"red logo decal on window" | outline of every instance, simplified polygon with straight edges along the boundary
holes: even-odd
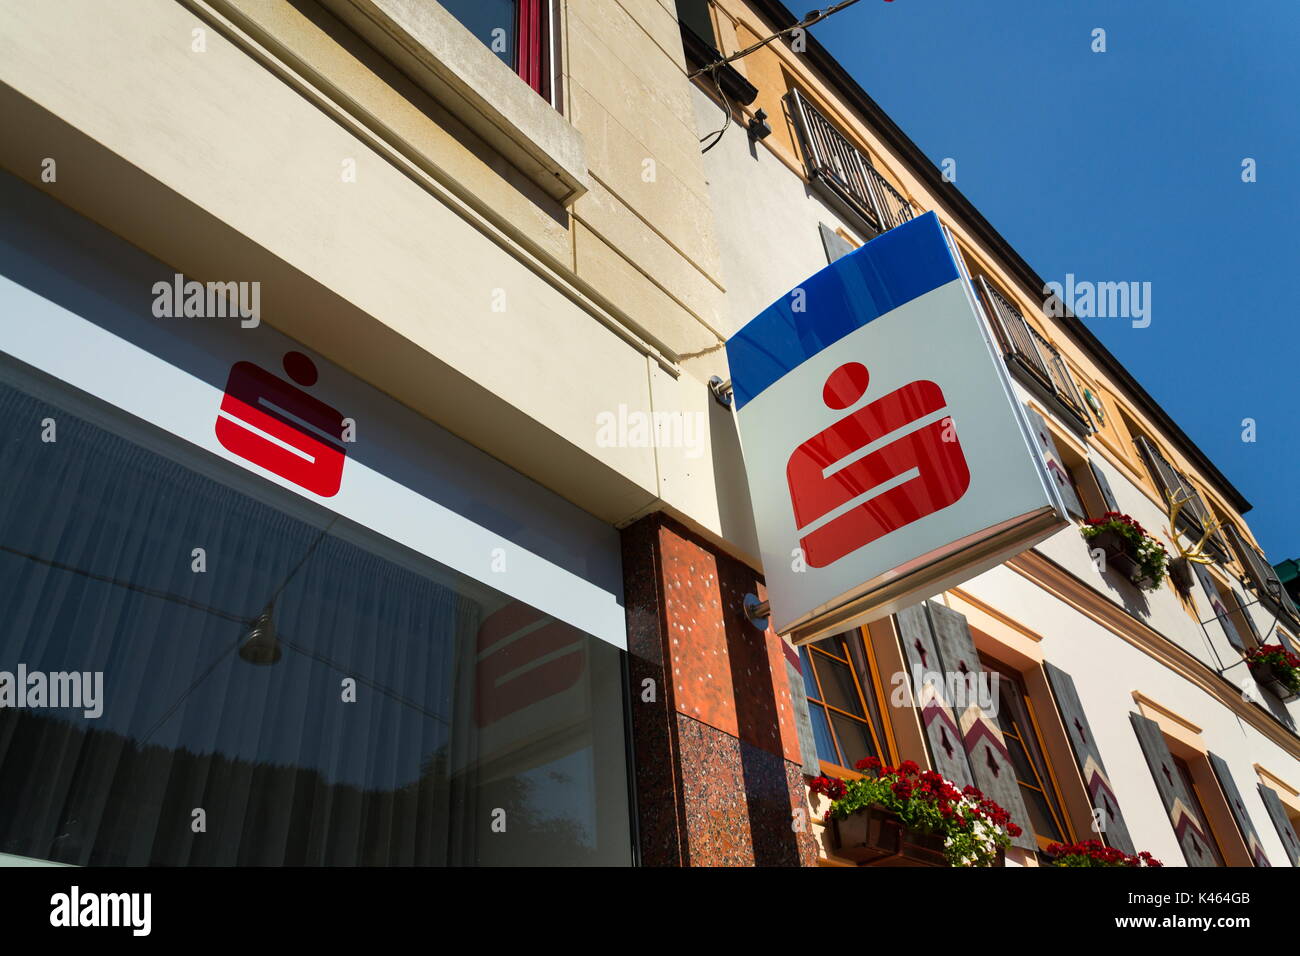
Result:
[[[477,693],[475,699],[476,724],[485,727],[524,708],[555,696],[575,685],[585,670],[584,633],[521,602],[511,602],[487,617],[477,633]]]
[[[947,401],[938,385],[930,381],[914,381],[857,410],[801,444],[788,459],[787,476],[796,524],[807,565],[823,568],[869,543],[958,501],[969,487],[970,473],[950,416],[937,419],[880,444],[884,440],[944,409]],[[845,409],[855,404],[866,392],[870,373],[861,363],[847,363],[830,374],[823,389],[823,402],[832,409]]]
[[[339,491],[346,451],[342,441],[345,420],[339,411],[249,361],[237,363],[232,367],[215,426],[216,436],[226,450],[322,497],[332,497]],[[283,357],[284,370],[297,384],[309,387],[317,381],[317,370],[310,357],[292,350]]]

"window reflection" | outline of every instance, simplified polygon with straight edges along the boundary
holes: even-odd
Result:
[[[201,453],[176,447],[176,461],[0,380],[0,671],[103,672],[103,716],[56,708],[0,709],[0,852],[77,864],[177,865],[283,865],[610,864],[630,862],[619,650],[397,545]],[[57,443],[41,443],[37,424],[49,416],[58,420]],[[250,638],[277,651],[262,665],[247,648]],[[193,570],[192,549],[204,549],[205,571]],[[206,831],[194,833],[194,809],[204,810]]]

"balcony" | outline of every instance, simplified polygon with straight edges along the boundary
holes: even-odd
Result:
[[[793,90],[786,96],[798,126],[806,162],[812,181],[825,187],[836,201],[846,206],[874,232],[883,232],[914,218],[914,208],[874,167],[869,158],[847,138],[799,92]]]
[[[1085,434],[1092,430],[1092,424],[1079,391],[1058,351],[1026,321],[1018,309],[980,276],[979,282],[994,319],[995,328],[1012,370],[1026,386],[1054,405],[1070,424],[1074,425]]]

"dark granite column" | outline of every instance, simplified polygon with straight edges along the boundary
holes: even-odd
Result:
[[[662,514],[643,518],[623,531],[623,563],[628,624],[635,768],[642,860],[647,865],[815,865],[817,852],[807,826],[794,828],[795,810],[806,807],[797,733],[790,700],[785,661],[789,648],[775,633],[758,631],[743,614],[743,597],[748,591],[764,596],[759,576]]]

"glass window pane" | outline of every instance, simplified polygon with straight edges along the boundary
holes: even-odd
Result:
[[[844,767],[852,768],[856,762],[867,756],[877,756],[868,726],[864,723],[832,712],[830,717],[844,757]]]
[[[97,673],[95,713],[82,708],[0,709],[0,852],[81,865],[290,865],[609,864],[630,862],[619,649],[336,516],[265,480],[238,474],[194,447],[139,445],[113,430],[119,419],[106,410],[93,422],[11,384],[8,364],[0,370],[0,603],[0,671]],[[30,422],[57,419],[58,443],[29,441]],[[484,823],[497,807],[510,814],[509,834],[489,834]],[[196,838],[189,825],[194,806],[209,807],[208,832]],[[206,547],[207,572],[191,573],[188,556],[196,541]],[[342,678],[356,680],[355,702],[341,701]]]
[[[1013,736],[1004,732],[1004,740],[1008,749],[1016,776],[1020,782],[1038,786],[1040,782],[1021,742]]]
[[[824,707],[810,702],[810,715],[819,758],[829,763],[841,765],[840,757],[836,751]]]
[[[1029,814],[1032,830],[1037,835],[1057,841],[1062,841],[1063,837],[1053,818],[1044,795],[1041,791],[1021,785],[1021,794]]]
[[[437,0],[440,4],[513,69],[516,57],[516,0]]]
[[[848,665],[815,654],[817,667],[826,703],[832,706],[858,716],[865,716],[854,681],[853,674]]]

